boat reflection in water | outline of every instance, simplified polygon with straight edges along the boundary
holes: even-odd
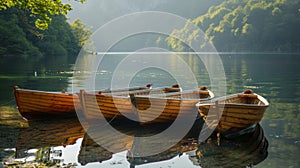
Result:
[[[84,137],[84,130],[77,118],[66,118],[64,119],[55,119],[39,120],[35,120],[29,121],[29,127],[20,129],[18,139],[16,145],[16,149],[15,156],[16,160],[28,160],[31,155],[36,161],[51,162],[53,161],[58,162],[62,161],[62,150],[57,150],[53,147],[57,147],[61,146],[63,148],[69,145],[72,145],[76,143],[77,139]]]
[[[179,142],[168,150],[163,152],[156,155],[149,156],[145,157],[138,157],[138,155],[142,155],[142,153],[148,150],[153,150],[162,147],[158,142],[163,140],[158,140],[157,142],[139,143],[134,143],[134,145],[137,145],[133,152],[139,153],[135,155],[129,150],[128,160],[133,168],[136,165],[146,164],[152,162],[157,162],[174,158],[179,157],[184,154],[188,155],[188,157],[194,165],[204,168],[217,167],[243,167],[252,166],[257,164],[261,162],[266,158],[268,154],[267,150],[268,146],[268,142],[264,135],[262,127],[259,125],[257,125],[254,132],[243,135],[239,137],[235,137],[234,139],[226,139],[223,137],[218,137],[217,134],[212,135],[205,143],[198,144],[195,138],[186,138]]]
[[[173,162],[168,164],[174,164],[174,160],[185,155],[186,160],[195,166],[208,167],[244,167],[258,164],[264,160],[267,156],[268,142],[265,137],[261,126],[257,125],[254,131],[232,139],[227,139],[223,137],[218,138],[216,134],[214,134],[204,143],[199,144],[198,141],[199,133],[201,129],[199,129],[199,122],[203,124],[203,120],[199,120],[185,137],[178,142],[174,139],[169,137],[160,137],[156,139],[147,140],[146,138],[140,138],[156,135],[162,127],[155,126],[149,127],[138,127],[120,124],[114,125],[115,129],[127,135],[128,136],[117,135],[120,137],[113,137],[118,140],[112,142],[111,135],[103,129],[103,131],[93,134],[95,138],[91,138],[88,134],[84,136],[78,158],[78,161],[83,165],[94,162],[104,163],[103,161],[113,160],[114,154],[126,151],[126,158],[129,163],[124,163],[126,167],[136,167],[139,165],[152,164],[154,167],[162,164],[162,161]],[[162,152],[156,153],[154,152],[161,150],[170,143],[176,144]],[[96,133],[97,127],[90,127],[88,131]],[[106,143],[110,150],[96,142]],[[149,153],[154,153],[153,155],[149,155]],[[221,144],[217,144],[219,140]],[[120,162],[119,164],[124,164]]]
[[[239,167],[251,167],[265,160],[268,155],[268,151],[267,150],[268,146],[268,142],[264,134],[262,127],[258,124],[256,127],[254,132],[250,133],[237,137],[233,139],[220,139],[220,142],[217,136],[213,136],[204,143],[200,144],[197,149],[195,155],[189,157],[193,158],[197,158],[199,165],[204,168],[208,167],[212,167],[216,168],[220,167],[224,168]]]
[[[125,134],[117,134],[116,132],[112,132],[106,128],[111,125],[99,125],[97,121],[94,124],[90,125],[82,140],[78,157],[78,161],[81,165],[85,165],[89,163],[96,162],[100,162],[111,159],[113,156],[113,154],[125,151],[131,148],[133,141],[134,135],[138,128],[133,124],[129,124],[118,119],[117,122],[112,122],[109,124],[113,124],[114,128]],[[103,146],[99,144],[105,144]]]
[[[16,146],[16,160],[19,158],[29,158],[31,155],[35,157],[34,162],[53,162],[63,164],[68,164],[67,159],[72,155],[72,164],[76,165],[87,166],[90,164],[105,167],[109,167],[115,164],[126,167],[138,167],[138,165],[146,165],[151,163],[151,167],[166,166],[174,165],[178,164],[183,166],[187,164],[205,168],[208,167],[244,167],[258,164],[264,160],[267,156],[268,141],[266,139],[262,127],[258,124],[254,131],[231,139],[227,139],[223,137],[218,138],[216,134],[211,135],[204,143],[199,144],[198,139],[201,129],[200,125],[204,123],[203,119],[198,119],[195,124],[186,136],[178,142],[176,139],[167,136],[149,140],[140,137],[149,137],[155,135],[164,131],[168,127],[163,125],[157,125],[149,127],[142,127],[136,123],[136,125],[118,121],[109,123],[120,133],[113,133],[106,129],[106,125],[90,125],[86,133],[83,129],[77,119],[65,119],[63,120],[31,121],[28,128],[20,129],[19,137]],[[66,152],[64,149],[72,147],[77,146],[73,150]],[[174,144],[165,150],[160,150],[170,144]],[[29,151],[36,148],[35,154]]]

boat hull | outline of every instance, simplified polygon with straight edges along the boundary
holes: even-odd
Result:
[[[88,93],[84,91],[80,91],[80,101],[83,108],[84,115],[87,120],[97,120],[104,119],[104,118],[108,120],[124,118],[126,116],[131,116],[133,117],[134,115],[131,102],[130,97],[126,96],[112,97],[114,96],[107,96],[102,94],[98,94]]]
[[[107,93],[89,93],[82,90],[79,95],[80,100],[83,111],[85,117],[88,121],[99,120],[104,118],[109,121],[116,119],[123,119],[133,121],[138,123],[142,125],[157,123],[165,123],[172,122],[179,117],[184,121],[185,117],[188,116],[188,117],[195,116],[193,119],[195,119],[198,114],[195,105],[198,101],[207,100],[214,96],[212,92],[208,91],[202,91],[196,90],[185,92],[166,92],[165,88],[156,88],[154,89],[135,90],[131,90],[128,92],[116,92],[115,94]]]
[[[15,86],[14,91],[17,107],[21,115],[27,119],[36,116],[40,116],[52,114],[53,115],[76,115],[75,111],[75,107],[76,105],[79,110],[80,106],[78,96],[74,94],[65,93],[61,92],[46,92],[34,90],[21,89]]]
[[[136,94],[148,94],[151,92],[160,92],[161,89],[152,89],[149,87],[140,87],[136,88],[120,89],[115,91],[103,92],[97,92],[99,93],[91,92],[87,92],[83,90],[80,91],[79,96],[80,101],[82,109],[83,115],[88,121],[93,121],[105,119],[109,121],[115,119],[129,119],[137,121],[136,115],[133,109],[132,101],[132,97]]]
[[[138,96],[135,97],[135,110],[139,118],[139,122],[143,125],[158,123],[162,123],[173,122],[178,119],[182,121],[191,120],[196,118],[198,114],[195,104],[200,101],[207,100],[214,96],[212,92],[207,91],[205,95],[200,95],[198,91],[186,91],[188,92],[173,93],[160,95]]]
[[[220,98],[216,101],[212,103],[203,102],[196,105],[198,108],[200,114],[206,121],[207,125],[211,128],[216,128],[217,131],[222,133],[239,130],[244,129],[252,125],[256,124],[260,122],[269,104],[266,99],[259,95],[243,96],[240,94],[235,94],[227,97]]]

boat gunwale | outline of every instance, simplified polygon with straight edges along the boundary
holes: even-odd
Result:
[[[45,91],[35,90],[27,89],[17,88],[16,91],[23,91],[37,93],[53,94],[71,95],[76,95],[80,93],[78,92],[74,93],[68,92],[62,93],[64,92],[54,91]],[[114,91],[103,90],[103,91],[101,90],[100,92],[107,94],[112,93],[122,93],[124,92],[124,93],[127,91],[122,91],[112,90]],[[86,91],[86,93],[91,94],[97,94],[99,91]],[[138,89],[142,89],[140,90],[138,91],[141,91],[144,89],[140,88],[136,88]],[[139,90],[134,90],[137,91]],[[145,89],[147,89],[146,87]]]
[[[17,87],[19,86],[14,86],[14,90],[17,91],[21,91],[37,93],[53,94],[68,95],[77,95],[80,93],[78,92],[70,92],[54,91],[44,91],[32,89],[26,89]],[[84,91],[91,94],[94,93],[96,93],[95,94],[99,92],[106,93],[121,93],[131,91],[131,90],[135,91],[152,90],[147,87],[134,87],[132,88],[128,88],[128,90],[122,89],[111,90],[105,89],[99,91],[95,90],[89,91]]]
[[[36,93],[52,94],[69,95],[75,95],[74,93],[66,92],[62,93],[64,92],[54,91],[43,91],[39,90],[27,89],[20,88],[16,86],[15,91],[22,91]]]
[[[151,88],[153,89],[148,88],[144,88],[140,87],[141,88],[130,88],[127,90],[113,90],[105,91],[107,90],[97,92],[85,91],[85,93],[84,94],[92,96],[92,95],[95,96],[111,97],[122,98],[129,98],[130,96],[130,94],[140,93],[144,93],[154,91],[159,91],[166,87]],[[131,89],[135,89],[136,90],[131,90]],[[81,93],[77,93],[75,94],[79,94]],[[101,94],[98,93],[101,92]]]
[[[225,103],[220,101],[226,101],[227,99],[231,99],[236,97],[240,94],[244,94],[242,93],[237,93],[228,96],[224,96],[216,98],[212,98],[212,99],[207,101],[199,102],[195,105],[198,107],[203,106],[208,106],[206,105],[213,106],[211,105],[216,106],[216,105],[220,107],[231,106],[244,106],[246,105],[250,107],[267,107],[269,106],[269,102],[262,96],[255,93],[252,94],[258,97],[255,99],[257,99],[263,103],[261,104],[256,104],[238,103]],[[217,102],[219,103],[216,103]]]
[[[31,118],[35,118],[46,114],[55,115],[68,115],[74,112],[75,112],[75,106],[77,95],[63,92],[51,92],[35,90],[25,89],[19,88],[17,85],[13,86],[16,104],[20,115],[27,119],[31,120]],[[58,103],[54,102],[58,101]]]
[[[197,90],[184,90],[186,91],[176,92],[167,93],[157,94],[140,95],[135,95],[136,98],[142,98],[155,99],[172,100],[187,100],[187,101],[191,100],[195,100],[206,101],[210,100],[214,98],[214,95],[212,91],[208,90],[209,94],[210,97],[208,98],[183,98],[171,97],[173,96],[182,95],[192,93],[195,91],[199,91]]]

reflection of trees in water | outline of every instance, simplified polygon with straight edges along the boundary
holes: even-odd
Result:
[[[281,120],[276,119],[274,120],[270,119],[266,119],[263,123],[265,129],[268,130],[268,135],[267,135],[270,142],[270,147],[269,151],[270,155],[266,164],[269,166],[274,167],[286,167],[288,166],[299,167],[300,162],[297,162],[299,154],[300,154],[299,139],[300,131],[299,124],[299,120],[297,119],[279,119]]]

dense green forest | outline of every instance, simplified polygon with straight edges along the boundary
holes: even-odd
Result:
[[[85,39],[90,36],[91,33],[86,29],[84,25],[80,20],[76,20],[71,24],[67,22],[67,18],[63,15],[55,15],[51,16],[51,24],[48,29],[43,31],[39,30],[29,23],[34,22],[34,18],[27,16],[20,16],[20,14],[16,8],[11,8],[6,10],[0,10],[0,57],[14,56],[31,57],[38,59],[46,57],[53,59],[57,57],[64,58],[67,60],[75,60],[79,51],[84,44]]]
[[[300,51],[300,38],[299,34],[300,26],[300,0],[228,0],[223,2],[219,5],[210,7],[207,13],[196,18],[192,22],[202,29],[213,43],[218,51],[259,51],[263,52],[270,51]],[[183,43],[171,37],[166,38],[166,42],[169,47],[178,51],[187,50]],[[181,34],[180,37],[186,37],[185,41],[191,41],[187,38],[194,39],[192,34],[182,35],[183,34],[190,31],[185,28],[181,30],[174,30],[172,34]]]
[[[226,0],[221,3],[219,0],[212,2],[199,2],[199,5],[206,3],[197,11],[194,10],[198,9],[195,4],[195,9],[184,9],[192,19],[191,21],[204,31],[205,33],[213,43],[218,51],[300,51],[300,36],[297,35],[300,28],[300,0]],[[37,58],[46,57],[63,57],[67,59],[74,59],[80,49],[91,34],[80,21],[76,20],[71,24],[68,23],[64,13],[49,15],[51,22],[43,32],[41,28],[35,24],[38,19],[36,15],[32,16],[32,11],[27,13],[27,17],[23,17],[24,13],[20,13],[20,7],[10,7],[5,10],[0,10],[0,44],[0,57],[5,56],[29,56]],[[157,41],[158,35],[145,34],[144,36],[139,35],[125,39],[111,49],[121,51],[134,50],[145,47],[156,46],[167,48],[178,51],[188,50],[183,43],[177,39],[161,36]],[[191,31],[185,30],[188,26],[180,30],[174,30],[173,34],[179,34],[188,41],[195,40]],[[184,12],[180,10],[184,3],[175,3],[169,8],[175,8],[179,10],[177,13]],[[67,6],[68,8],[62,6],[66,11],[71,10],[71,6]],[[207,11],[208,4],[212,5]],[[164,5],[157,7],[164,9]],[[4,5],[0,3],[1,9]]]

